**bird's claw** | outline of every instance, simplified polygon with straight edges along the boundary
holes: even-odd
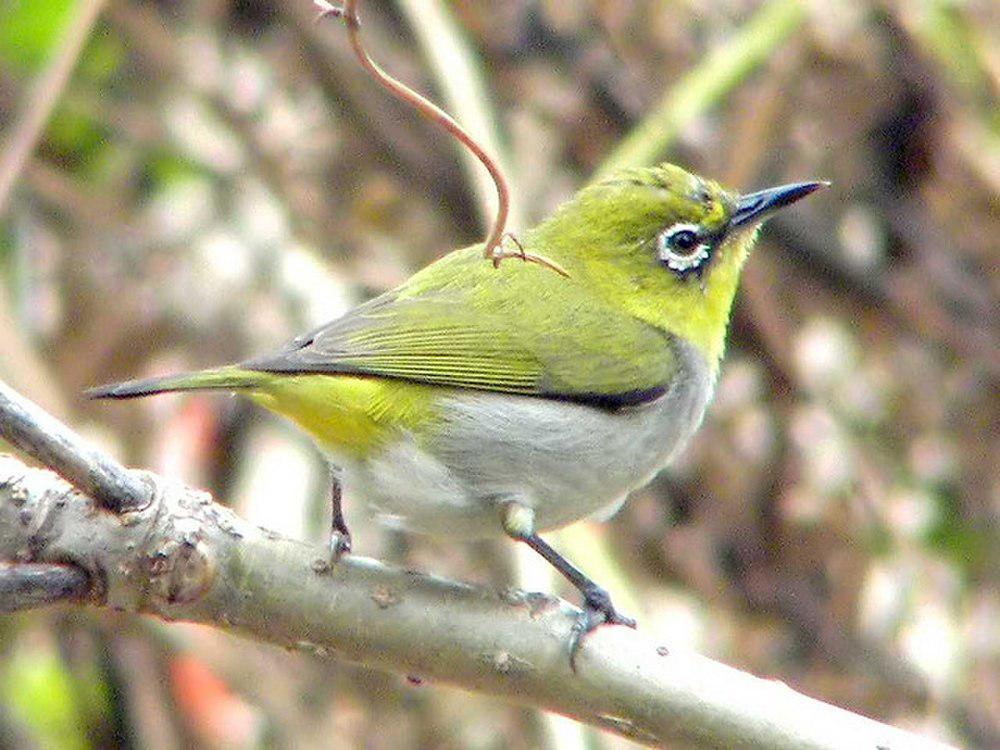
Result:
[[[331,567],[335,566],[343,557],[351,552],[352,548],[352,541],[350,533],[346,531],[336,531],[331,534],[329,545],[329,554]]]
[[[636,620],[621,613],[616,610],[607,591],[596,586],[585,592],[584,606],[571,632],[569,647],[570,666],[574,673],[577,671],[576,658],[586,636],[601,625],[621,625],[632,628],[636,628]]]

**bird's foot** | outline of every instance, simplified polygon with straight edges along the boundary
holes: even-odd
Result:
[[[352,540],[350,532],[346,530],[332,532],[329,541],[329,557],[331,567],[335,566],[343,557],[352,551]]]
[[[636,629],[636,620],[621,613],[616,610],[607,591],[595,585],[584,590],[584,607],[571,632],[569,647],[570,665],[573,671],[577,672],[576,658],[586,636],[601,625],[621,625]]]

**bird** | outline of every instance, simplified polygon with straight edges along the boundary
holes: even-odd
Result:
[[[334,466],[330,552],[333,565],[353,547],[341,502],[341,485],[366,503],[379,519],[395,527],[455,540],[505,536],[530,546],[580,591],[583,602],[570,649],[574,655],[582,637],[601,624],[636,625],[615,607],[610,594],[539,536],[587,517],[606,517],[672,461],[699,427],[714,392],[740,276],[764,220],[829,183],[811,180],[740,194],[669,163],[655,166],[625,169],[583,188],[516,241],[523,255],[548,259],[548,265],[510,260],[494,268],[478,244],[448,253],[393,289],[300,336],[273,353],[206,370],[100,386],[87,392],[91,398],[124,399],[175,391],[233,391],[299,425]]]

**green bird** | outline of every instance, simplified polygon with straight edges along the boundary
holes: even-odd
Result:
[[[340,478],[387,523],[414,531],[454,538],[477,538],[503,534],[530,545],[581,591],[584,605],[570,652],[575,653],[580,637],[602,623],[636,625],[615,609],[609,594],[547,544],[538,533],[616,509],[631,491],[645,484],[681,450],[698,427],[713,394],[740,274],[763,219],[827,183],[803,182],[740,195],[667,163],[656,167],[630,169],[582,190],[522,238],[523,251],[552,260],[566,271],[567,278],[539,265],[510,261],[496,268],[483,258],[481,245],[454,251],[411,277],[404,284],[297,338],[277,352],[215,369],[106,386],[88,392],[94,398],[129,398],[171,391],[232,390],[297,423],[312,436],[334,467],[332,552],[335,560],[352,546],[340,503]]]

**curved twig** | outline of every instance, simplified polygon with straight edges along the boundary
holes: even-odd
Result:
[[[475,139],[456,121],[446,112],[423,96],[387,73],[371,58],[360,39],[360,22],[357,12],[357,0],[345,0],[343,7],[337,7],[324,0],[313,0],[319,10],[317,21],[327,17],[342,18],[348,31],[349,40],[357,58],[366,71],[381,85],[401,100],[416,109],[421,115],[442,127],[473,153],[488,171],[495,184],[497,192],[497,211],[492,228],[484,243],[484,257],[493,262],[494,267],[499,267],[500,262],[507,258],[517,258],[544,266],[564,276],[569,276],[567,272],[555,262],[538,255],[527,253],[518,245],[518,250],[507,250],[502,247],[504,237],[508,235],[506,225],[510,208],[510,192],[505,176],[497,163]]]

